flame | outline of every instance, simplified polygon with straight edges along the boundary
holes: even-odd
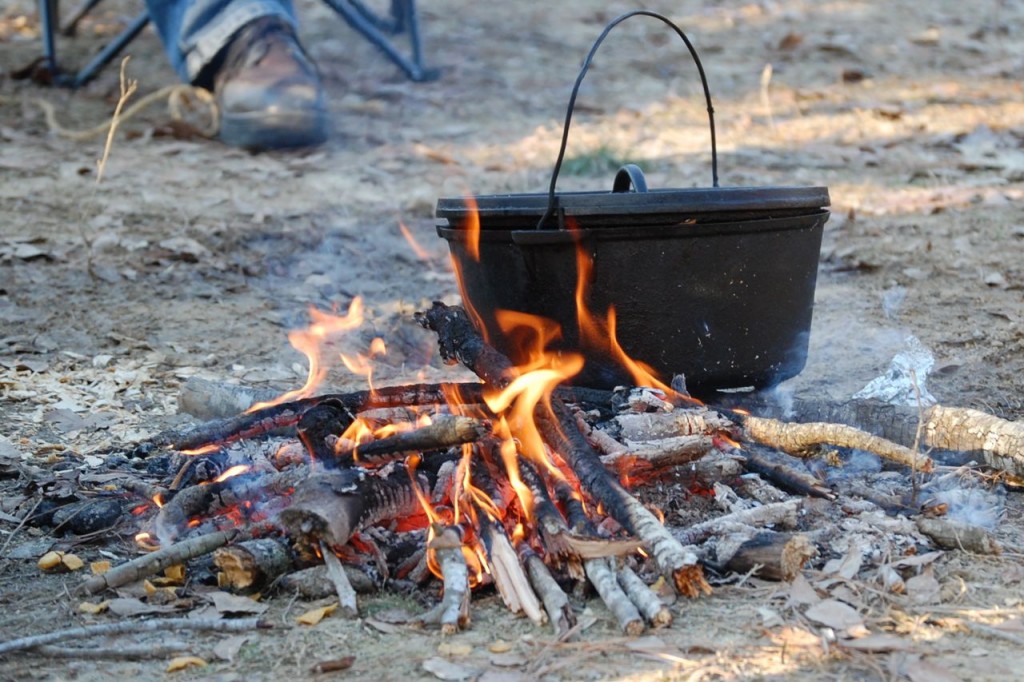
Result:
[[[164,502],[162,498],[162,493],[158,493],[153,496],[152,501],[158,508],[162,508],[164,506]]]
[[[645,363],[631,358],[622,347],[617,337],[617,320],[614,305],[608,308],[606,321],[602,323],[592,313],[586,303],[592,278],[593,260],[579,241],[576,249],[577,271],[577,282],[575,292],[578,325],[581,343],[585,347],[607,349],[618,363],[630,373],[635,385],[656,388],[671,396],[680,398],[699,404],[697,400],[677,392],[658,378],[654,369]]]
[[[379,337],[375,337],[371,342],[367,355],[357,354],[353,356],[344,354],[339,355],[345,367],[355,374],[365,376],[367,384],[372,393],[374,391],[373,376],[373,359],[384,356],[387,352],[385,343],[383,339]]]
[[[418,242],[414,237],[411,232],[403,222],[399,221],[398,226],[403,236],[418,259],[422,261],[426,261],[430,259],[430,255]]]
[[[465,226],[466,242],[466,247],[469,257],[476,262],[480,262],[480,237],[481,227],[477,202],[473,196],[466,196],[465,202],[468,213]]]
[[[252,468],[247,465],[236,465],[227,469],[213,480],[212,483],[218,483],[222,482],[246,472]]]
[[[213,453],[220,450],[220,445],[211,443],[194,449],[180,450],[180,454],[191,456],[195,456]]]
[[[361,326],[364,320],[362,297],[355,297],[350,305],[346,316],[337,316],[310,307],[309,312],[312,322],[308,329],[291,331],[287,336],[293,347],[306,355],[309,364],[306,382],[300,389],[288,392],[271,401],[257,403],[249,408],[249,412],[312,395],[327,375],[327,368],[322,366],[321,357],[325,344]]]

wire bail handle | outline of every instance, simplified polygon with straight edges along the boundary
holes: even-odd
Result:
[[[610,22],[595,41],[584,61],[573,87],[567,108],[559,152],[553,171],[549,188],[547,209],[537,224],[537,229],[542,228],[544,224],[558,209],[556,191],[556,184],[565,155],[572,116],[579,89],[586,74],[599,47],[608,35],[617,25],[634,16],[649,16],[662,22],[675,31],[685,44],[697,68],[703,89],[708,113],[711,149],[712,187],[718,187],[717,150],[712,100],[705,72],[697,52],[686,34],[673,22],[662,14],[648,10],[635,10],[619,16]]]

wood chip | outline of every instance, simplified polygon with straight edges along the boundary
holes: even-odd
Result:
[[[165,672],[176,672],[194,667],[206,667],[208,664],[204,659],[193,656],[181,656],[173,659],[169,662]]]

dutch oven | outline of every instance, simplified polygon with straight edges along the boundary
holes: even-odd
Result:
[[[503,334],[496,321],[497,310],[517,311],[553,319],[563,332],[552,348],[583,353],[586,366],[570,383],[602,388],[633,382],[629,373],[612,356],[609,345],[587,343],[578,328],[576,302],[578,249],[592,260],[585,303],[592,315],[603,320],[611,306],[616,310],[618,342],[629,356],[654,368],[665,382],[682,373],[691,392],[701,395],[720,388],[768,387],[799,373],[805,366],[822,229],[828,218],[829,195],[826,187],[719,187],[713,111],[709,89],[699,57],[685,34],[665,16],[642,10],[624,14],[607,25],[587,56],[570,97],[561,146],[547,194],[512,194],[440,199],[437,204],[438,234],[447,240],[461,275],[461,294],[487,339],[516,363],[526,362],[525,351]],[[712,188],[648,189],[641,170],[631,163],[618,171],[610,191],[556,193],[555,186],[565,151],[576,94],[595,52],[611,28],[634,15],[652,16],[670,26],[683,39],[700,73],[708,108],[711,135]]]

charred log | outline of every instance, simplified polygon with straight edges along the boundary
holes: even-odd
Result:
[[[217,549],[213,554],[213,564],[218,569],[217,578],[218,586],[232,592],[246,594],[257,592],[264,589],[280,577],[292,571],[295,566],[295,558],[287,544],[280,538],[267,537],[245,541]]]
[[[488,434],[488,425],[482,420],[456,415],[439,416],[429,425],[381,439],[361,444],[355,448],[337,453],[334,457],[341,466],[356,462],[367,465],[377,465],[402,457],[408,452],[432,450],[475,442]]]

